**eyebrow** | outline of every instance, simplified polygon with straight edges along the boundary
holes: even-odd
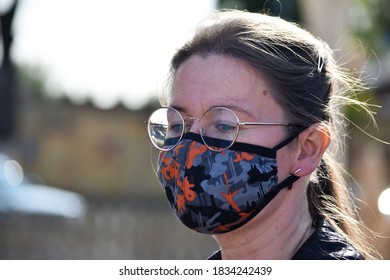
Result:
[[[168,107],[175,109],[180,112],[185,113],[188,111],[183,107],[179,106],[173,106],[175,105],[171,106]]]
[[[253,118],[255,118],[255,116],[249,111],[239,106],[232,104],[221,104],[219,105],[215,105],[210,107],[211,110],[211,108],[220,107],[224,107],[232,110],[236,112],[240,112],[245,114]]]
[[[253,118],[255,118],[256,117],[252,113],[245,109],[239,106],[232,104],[228,103],[230,104],[220,104],[214,105],[209,107],[208,110],[218,107],[224,107],[232,110],[236,112],[240,112],[245,114]],[[182,113],[187,113],[187,109],[184,107],[174,105],[169,107],[173,108]]]

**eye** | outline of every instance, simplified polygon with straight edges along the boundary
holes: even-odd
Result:
[[[234,124],[226,122],[219,122],[215,124],[215,129],[220,133],[230,133],[235,131],[236,129],[236,124]]]
[[[181,134],[184,128],[184,125],[181,123],[173,123],[169,126],[169,130],[171,133],[180,134]]]

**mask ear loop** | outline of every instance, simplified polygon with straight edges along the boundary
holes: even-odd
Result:
[[[299,168],[293,173],[289,173],[291,174],[274,189],[275,192],[278,192],[284,188],[292,189],[292,184],[300,178],[301,177],[296,176],[297,173],[301,171],[301,168]]]
[[[290,174],[289,178],[293,178],[295,183],[296,179],[297,181],[296,177],[297,178],[299,179],[300,178],[295,175],[300,172],[302,169],[300,168],[298,168],[295,172],[291,173]],[[287,187],[290,191],[292,188],[292,186],[293,182],[291,182],[291,184]]]

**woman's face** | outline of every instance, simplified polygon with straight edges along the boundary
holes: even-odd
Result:
[[[250,65],[243,61],[222,55],[211,55],[204,57],[193,55],[179,67],[174,78],[169,106],[177,109],[185,117],[192,117],[199,118],[212,107],[219,106],[230,108],[236,113],[241,122],[286,122],[282,109],[272,97],[271,89],[261,74],[253,69]],[[287,138],[283,127],[277,126],[251,126],[240,129],[237,141],[272,148]],[[290,173],[287,156],[289,150],[284,147],[278,152],[279,178],[283,179]],[[195,122],[191,128],[191,132],[199,133],[199,123]]]

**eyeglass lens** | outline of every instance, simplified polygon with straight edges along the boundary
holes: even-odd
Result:
[[[206,112],[200,119],[200,134],[204,142],[210,149],[215,151],[224,150],[230,147],[236,139],[238,131],[238,120],[235,114],[227,108],[217,107]],[[177,145],[184,133],[186,123],[181,114],[176,110],[172,108],[161,108],[157,110],[150,116],[148,124],[148,130],[150,138],[154,146],[161,150],[169,150],[173,148]]]

